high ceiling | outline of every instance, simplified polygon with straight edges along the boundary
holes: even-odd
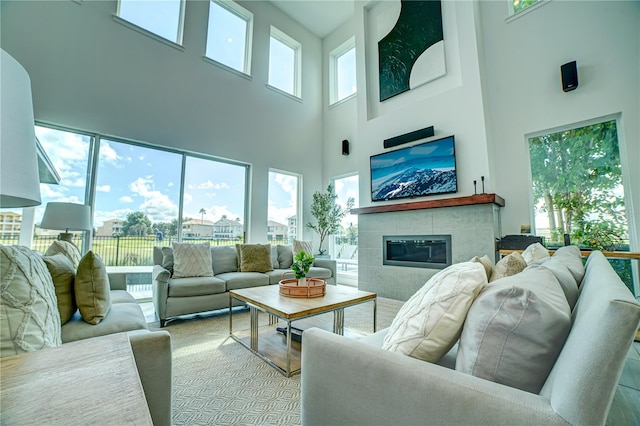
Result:
[[[351,17],[354,10],[354,0],[270,0],[271,3],[293,19],[321,38],[323,38],[334,30]]]

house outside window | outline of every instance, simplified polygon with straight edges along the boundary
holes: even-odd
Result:
[[[298,235],[298,224],[297,219],[300,207],[298,200],[301,199],[299,191],[301,186],[301,176],[296,174],[277,170],[269,170],[268,195],[268,214],[267,232],[269,241],[273,241],[282,244],[291,244]]]
[[[253,19],[253,14],[234,2],[212,0],[209,4],[209,16],[206,51],[206,57],[247,75],[251,74],[251,55]]]
[[[301,44],[281,31],[272,26],[271,31],[269,57],[269,74],[268,85],[298,98],[301,98],[301,52],[302,48]]]
[[[329,58],[330,96],[330,105],[334,104],[355,95],[357,91],[356,76],[355,40],[353,37],[332,51]]]
[[[118,0],[116,16],[138,27],[164,39],[180,45],[182,44],[184,13],[185,2],[181,0],[152,0],[148,1],[130,0]]]

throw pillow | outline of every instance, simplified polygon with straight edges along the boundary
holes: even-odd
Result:
[[[549,252],[541,243],[535,243],[530,245],[523,251],[522,256],[525,261],[528,265],[536,261],[544,259],[550,257]]]
[[[542,262],[539,266],[549,269],[554,275],[558,281],[563,291],[571,309],[573,310],[578,298],[579,290],[576,282],[567,265],[564,264],[561,257],[551,257]]]
[[[455,368],[459,371],[536,394],[540,391],[563,346],[571,327],[571,316],[569,306],[557,280],[549,270],[541,267],[531,267],[519,274],[504,278],[486,286],[476,299],[468,312],[459,342]]]
[[[480,263],[484,267],[486,275],[488,281],[491,277],[493,268],[493,263],[490,258],[486,255],[481,256],[483,257],[474,256],[470,261],[472,262],[476,262]]]
[[[292,249],[294,258],[300,251],[304,251],[309,254],[312,254],[313,249],[312,246],[312,242],[308,241],[294,240]]]
[[[271,250],[270,245],[250,244],[243,244],[241,247],[241,265],[240,272],[267,272],[272,270],[271,257]]]
[[[61,346],[61,327],[54,286],[41,254],[22,246],[8,246],[0,245],[0,274],[2,286],[2,296],[0,300],[0,320],[1,330],[0,357],[8,356],[37,350],[47,347]]]
[[[76,303],[83,319],[87,323],[95,325],[105,318],[111,307],[110,289],[110,285],[105,266],[101,258],[96,254],[89,250],[83,257],[80,262],[76,275],[74,289]]]
[[[63,253],[59,253],[53,256],[44,256],[44,261],[50,273],[55,289],[57,300],[57,305],[60,316],[61,324],[64,324],[70,320],[77,308],[75,300],[74,290],[75,270],[70,260]]]
[[[476,296],[487,283],[484,267],[480,263],[464,262],[446,268],[435,275],[404,304],[394,319],[384,340],[382,348],[387,350],[401,353],[430,362],[436,362],[449,351],[458,339],[468,310]]]
[[[279,269],[277,245],[273,245],[272,244],[270,253],[271,263],[272,269]]]
[[[585,269],[579,247],[572,245],[570,246],[565,246],[558,248],[552,257],[557,257],[566,265],[573,276],[578,286],[580,286],[585,273]]]
[[[217,246],[211,247],[212,265],[214,273],[219,274],[230,272],[237,272],[239,268],[238,258],[239,252],[233,244],[228,246]]]
[[[173,278],[200,277],[213,276],[212,259],[210,247],[209,243],[194,244],[188,243],[173,243],[174,271]]]
[[[74,268],[76,270],[82,257],[77,247],[73,244],[66,241],[59,240],[61,241],[54,241],[49,248],[45,251],[45,256],[52,256],[56,254],[61,253],[65,255],[71,262]]]
[[[492,282],[502,278],[514,275],[523,271],[527,266],[527,264],[521,254],[517,252],[513,252],[508,255],[497,262],[494,268],[489,282]]]
[[[280,269],[287,269],[291,268],[293,261],[293,255],[292,246],[288,245],[279,245],[277,249],[278,251],[278,260]]]
[[[173,251],[172,247],[161,247],[162,256],[162,261],[161,266],[168,271],[169,271],[170,275],[173,275],[174,265],[174,260]]]

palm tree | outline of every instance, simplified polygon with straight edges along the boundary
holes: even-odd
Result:
[[[202,207],[199,211],[199,212],[201,215],[201,224],[204,224],[204,220],[203,218],[205,213],[206,215],[206,210],[203,208]]]

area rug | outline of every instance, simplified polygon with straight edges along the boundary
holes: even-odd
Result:
[[[229,317],[227,309],[202,315],[194,315],[171,321],[164,329],[171,334],[173,353],[173,425],[300,425],[300,375],[286,378],[243,346],[229,338]],[[372,333],[373,303],[366,303],[345,309],[345,328],[357,334],[366,335]],[[377,308],[378,330],[388,326],[404,302],[378,297]],[[234,308],[233,316],[234,330],[249,329],[249,312],[247,308]],[[332,313],[315,317],[330,324],[333,320]],[[260,314],[260,325],[268,323],[268,315]],[[150,324],[150,328],[157,328],[157,324]]]

